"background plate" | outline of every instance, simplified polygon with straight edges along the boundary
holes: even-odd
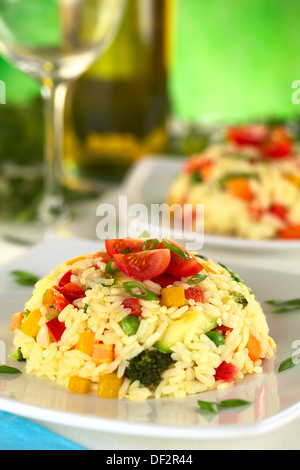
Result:
[[[300,416],[300,391],[299,368],[292,369],[282,374],[277,373],[278,366],[282,360],[293,355],[292,343],[300,337],[300,320],[297,314],[274,316],[266,309],[267,318],[271,329],[271,334],[278,346],[277,357],[273,360],[264,362],[264,374],[260,376],[249,376],[229,390],[209,392],[179,400],[172,399],[152,400],[141,403],[101,399],[93,395],[77,395],[46,379],[24,374],[18,377],[0,378],[0,409],[26,417],[51,423],[119,434],[166,438],[195,439],[224,439],[254,436],[277,428]],[[9,331],[11,314],[23,308],[25,302],[31,294],[31,289],[16,285],[9,274],[12,269],[23,269],[35,273],[41,277],[67,259],[83,254],[101,249],[102,243],[74,239],[49,242],[38,246],[19,259],[0,270],[0,300],[1,304],[0,325],[0,339],[6,344],[6,355],[13,352],[12,335]],[[265,271],[239,266],[238,272],[257,295],[258,300],[262,302],[269,299],[290,299],[299,296],[299,276],[272,271]],[[235,412],[225,412],[209,420],[201,415],[198,411],[197,401],[200,397],[204,400],[220,400],[232,398],[244,399],[253,402],[252,406],[239,413]],[[24,369],[23,364],[8,358],[7,364]],[[4,359],[0,357],[2,364]]]
[[[161,204],[166,203],[171,185],[174,179],[182,170],[183,165],[186,160],[179,157],[167,157],[149,156],[139,161],[129,172],[124,183],[124,192],[128,197],[128,206],[136,203],[143,204],[149,207],[153,204]],[[243,239],[236,237],[215,236],[207,234],[204,240],[206,246],[236,249],[265,251],[268,250],[291,250],[300,249],[300,241],[279,241],[275,240],[265,241],[258,241]],[[156,233],[160,233],[160,227],[152,227]]]

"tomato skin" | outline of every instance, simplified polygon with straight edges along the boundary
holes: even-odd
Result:
[[[269,212],[276,217],[283,221],[287,221],[288,216],[287,218],[288,213],[286,208],[284,206],[280,205],[274,205],[270,208]]]
[[[130,253],[134,253],[137,252],[142,251],[144,242],[147,240],[145,239],[139,239],[126,238],[122,239],[117,239],[105,240],[105,245],[107,252],[111,259],[114,255],[115,255],[128,248],[130,249]]]
[[[114,255],[114,262],[121,271],[129,277],[139,280],[149,280],[162,274],[170,264],[171,258],[170,250],[152,250],[148,251],[126,254],[118,254]]]
[[[196,303],[203,303],[204,299],[205,291],[202,290],[194,287],[191,287],[186,290],[185,291],[185,296],[187,300],[193,299]]]
[[[278,127],[272,131],[269,139],[263,144],[261,148],[263,155],[270,158],[275,159],[280,159],[285,158],[291,155],[293,150],[293,146],[292,141],[285,130],[285,129]]]
[[[267,139],[269,134],[269,130],[267,126],[257,124],[259,125],[249,125],[234,127],[230,127],[227,131],[227,138],[231,141],[238,145],[243,146],[260,146]]]
[[[175,247],[180,249],[184,252],[188,259],[188,261],[179,255],[171,251],[171,261],[169,266],[166,270],[167,273],[173,276],[178,278],[187,277],[191,277],[197,274],[203,270],[203,267],[194,256],[193,256],[181,246],[171,239],[167,239],[167,242]],[[167,249],[163,242],[156,247],[158,248]]]
[[[68,283],[60,289],[61,294],[71,303],[77,299],[85,297],[85,291],[78,286],[77,284],[73,283]]]
[[[60,279],[59,286],[59,287],[63,287],[67,284],[71,282],[72,270],[71,270],[67,272],[62,276],[62,278]]]
[[[133,299],[125,299],[122,304],[124,308],[129,309],[131,309],[131,313],[130,316],[140,317],[141,315],[141,308],[140,304],[139,299],[131,298]]]
[[[215,380],[222,380],[229,383],[233,382],[239,370],[237,367],[224,361],[221,364],[216,370],[215,376]]]

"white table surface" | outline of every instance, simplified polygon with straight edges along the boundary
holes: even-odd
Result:
[[[204,441],[191,441],[168,439],[168,436],[164,439],[140,438],[83,430],[47,423],[39,422],[45,427],[91,450],[113,450],[117,451],[128,450],[164,450],[168,451],[189,450],[257,450],[261,449],[272,450],[300,450],[300,419],[296,419],[286,426],[271,433],[248,439],[215,441],[210,440]],[[205,254],[236,264],[247,264],[251,266],[260,266],[264,268],[275,269],[300,274],[300,251],[282,252],[254,253],[234,252],[227,250],[215,249],[207,246],[204,250]],[[6,264],[26,252],[30,248],[9,243],[0,239],[0,265]]]

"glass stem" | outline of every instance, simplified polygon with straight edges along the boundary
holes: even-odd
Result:
[[[40,217],[43,223],[48,225],[52,225],[61,220],[68,218],[69,212],[66,206],[64,196],[62,178],[63,146],[64,112],[65,99],[67,90],[66,84],[62,83],[55,84],[52,80],[48,80],[42,87],[42,95],[44,102],[45,136],[44,161],[44,194],[42,203],[40,209]]]

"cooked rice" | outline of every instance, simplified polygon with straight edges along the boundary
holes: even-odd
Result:
[[[141,319],[139,328],[135,336],[127,336],[120,325],[120,321],[130,314],[130,310],[123,307],[122,301],[130,297],[121,286],[104,286],[98,281],[104,278],[105,264],[98,258],[88,255],[72,265],[72,281],[86,289],[86,297],[67,306],[59,315],[59,320],[65,323],[66,329],[58,343],[52,341],[47,330],[45,313],[39,322],[41,328],[36,339],[25,335],[20,329],[15,331],[14,345],[22,351],[23,356],[27,361],[27,372],[43,376],[62,385],[67,387],[70,376],[76,376],[91,380],[96,387],[100,376],[114,372],[124,379],[118,398],[141,401],[151,398],[173,397],[179,398],[209,390],[226,388],[230,385],[222,381],[215,381],[215,371],[224,360],[239,368],[238,379],[242,379],[247,374],[262,374],[262,360],[271,358],[274,354],[275,345],[269,334],[269,329],[261,307],[247,286],[234,280],[226,269],[211,260],[203,262],[204,270],[208,277],[198,286],[206,292],[204,303],[199,305],[189,300],[185,306],[168,308],[160,305],[160,301],[141,300]],[[136,381],[132,383],[123,375],[130,360],[146,349],[152,348],[162,337],[168,326],[176,319],[184,317],[188,311],[203,312],[219,324],[233,329],[226,338],[225,344],[218,347],[204,334],[199,334],[196,327],[188,330],[183,341],[172,347],[172,357],[175,363],[162,374],[162,380],[158,386],[148,388]],[[74,348],[79,339],[79,334],[87,330],[92,331],[97,341],[114,345],[114,360],[109,364],[96,364],[90,356]],[[70,270],[70,264],[64,263],[37,284],[33,296],[25,306],[25,311],[40,308],[43,315],[42,297],[46,289],[59,283],[62,274]],[[250,333],[260,341],[262,359],[253,364],[248,355],[247,345]],[[246,308],[232,299],[232,292],[242,293],[248,301]],[[160,294],[161,286],[145,280],[144,285]],[[182,279],[181,284],[187,288],[186,280]]]
[[[205,233],[214,235],[235,236],[247,239],[259,240],[274,239],[278,237],[278,233],[287,226],[300,226],[300,164],[299,153],[281,160],[268,160],[260,158],[252,148],[238,148],[226,143],[208,147],[203,153],[191,158],[198,158],[199,162],[210,162],[214,165],[211,173],[205,180],[196,182],[191,179],[192,174],[184,169],[176,178],[171,186],[168,201],[169,205],[180,204],[204,204]],[[223,178],[233,174],[238,175],[256,175],[248,180],[253,196],[251,202],[243,200],[230,194],[220,183]],[[270,209],[279,205],[286,211],[286,221],[279,217]],[[187,162],[188,166],[192,159]]]

